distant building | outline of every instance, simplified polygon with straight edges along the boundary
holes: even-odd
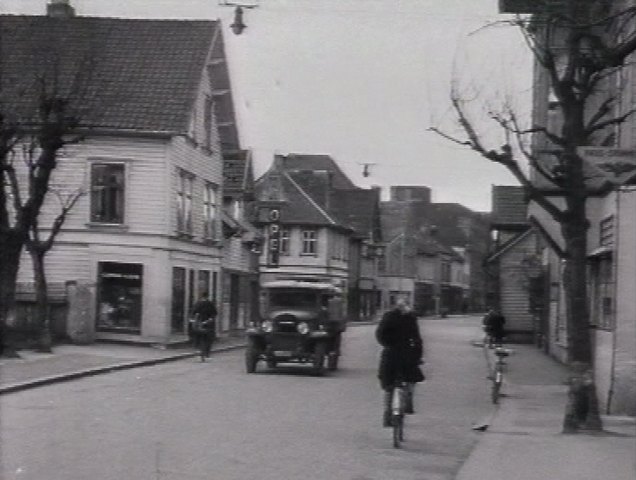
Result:
[[[522,186],[493,186],[492,195],[492,205],[491,228],[494,238],[492,252],[486,260],[486,267],[491,279],[489,303],[500,310],[506,319],[505,329],[507,341],[532,343],[541,330],[540,319],[540,310],[543,294],[543,285],[541,249],[542,245],[527,216],[527,202]]]
[[[487,254],[489,242],[487,220],[484,214],[476,213],[458,204],[430,203],[430,188],[423,186],[393,186],[391,190],[391,199],[381,203],[383,236],[387,245],[385,269],[381,271],[386,277],[389,305],[399,292],[408,293],[420,313],[457,313],[471,311],[479,311],[484,308],[486,282],[483,270],[483,260]]]
[[[377,307],[378,289],[376,278],[378,244],[381,239],[379,208],[379,190],[357,188],[328,155],[291,154],[286,156],[277,155],[271,167],[256,183],[256,224],[264,229],[266,240],[260,260],[261,282],[277,279],[298,279],[328,281],[342,288],[346,296],[349,317],[353,320],[368,318],[374,314]]]

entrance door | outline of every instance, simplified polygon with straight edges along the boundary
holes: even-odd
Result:
[[[230,276],[230,309],[229,326],[230,330],[238,328],[239,302],[240,304],[240,278],[238,274],[231,273]]]

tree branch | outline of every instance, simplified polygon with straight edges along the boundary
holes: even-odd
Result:
[[[43,243],[42,248],[46,251],[50,250],[56,237],[60,231],[65,221],[68,214],[77,202],[85,193],[84,189],[80,189],[69,196],[63,206],[60,214],[55,219],[48,237],[46,241]]]
[[[618,125],[624,122],[632,115],[636,112],[636,108],[633,108],[623,115],[616,117],[603,121],[597,123],[589,126],[585,130],[585,135],[589,137],[592,134],[597,131],[602,130],[607,127],[613,125]]]

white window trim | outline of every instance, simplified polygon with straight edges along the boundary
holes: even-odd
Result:
[[[318,229],[314,228],[309,229],[301,229],[301,235],[300,237],[301,243],[300,256],[318,256]],[[309,244],[313,244],[314,248],[313,247],[314,252],[306,252],[305,247],[306,243]],[[305,232],[313,232],[314,235],[312,239],[305,239]]]
[[[88,220],[86,224],[91,227],[126,228],[128,228],[127,224],[129,204],[130,166],[129,168],[130,159],[120,158],[92,157],[87,159],[88,168],[87,173],[87,182],[88,186],[87,190],[88,196]],[[94,165],[105,165],[103,164],[114,165],[122,165],[124,169],[123,218],[121,223],[101,222],[92,220],[93,205],[92,184],[92,173]]]

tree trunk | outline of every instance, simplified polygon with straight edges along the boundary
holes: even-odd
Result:
[[[52,349],[52,339],[50,329],[48,295],[44,264],[44,259],[46,250],[37,246],[30,246],[29,251],[32,260],[35,285],[36,305],[35,312],[35,316],[37,328],[37,350],[41,352],[51,353]]]
[[[562,228],[568,254],[564,271],[564,285],[566,296],[567,339],[569,360],[573,372],[569,382],[568,402],[563,425],[563,433],[573,433],[581,429],[602,430],[593,371],[593,355],[589,319],[587,289],[587,220],[585,210],[585,196],[578,199],[571,197],[568,203],[570,216]]]
[[[16,348],[8,334],[8,327],[10,323],[10,319],[15,313],[15,294],[17,277],[21,252],[24,244],[19,235],[14,232],[0,233],[0,356],[17,356]]]

